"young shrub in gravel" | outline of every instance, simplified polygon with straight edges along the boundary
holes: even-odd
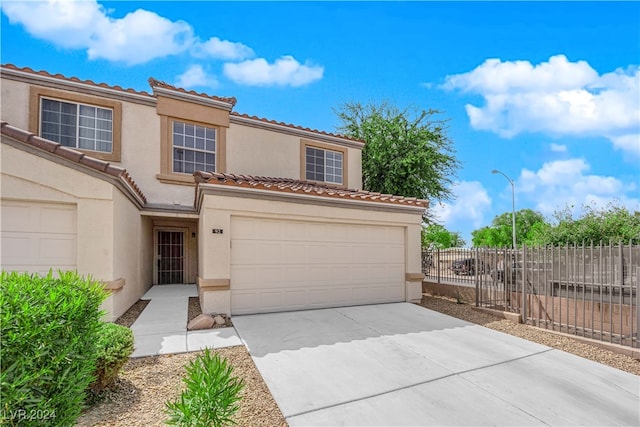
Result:
[[[129,328],[111,323],[103,323],[100,328],[98,334],[98,339],[96,343],[96,351],[97,355],[95,375],[95,380],[91,385],[91,391],[95,394],[113,386],[120,370],[128,360],[134,349],[134,339],[132,331]]]
[[[60,272],[57,278],[51,272],[44,276],[2,272],[0,279],[0,358],[2,365],[0,372],[0,401],[2,405],[1,424],[16,425],[73,426],[83,407],[86,389],[93,380],[96,357],[95,348],[102,315],[100,307],[106,295],[101,285],[89,279],[85,280],[73,272]]]
[[[187,426],[212,426],[217,427],[229,424],[235,424],[233,416],[239,408],[240,394],[244,386],[243,380],[233,376],[233,368],[226,359],[222,358],[217,354],[212,355],[207,348],[204,353],[191,362],[186,368],[187,374],[183,381],[187,385],[179,400],[166,403],[166,411],[170,418],[166,421],[168,425]]]

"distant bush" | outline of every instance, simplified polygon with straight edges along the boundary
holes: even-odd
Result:
[[[134,340],[132,331],[129,328],[111,323],[103,323],[100,328],[96,348],[97,359],[96,361],[95,380],[90,387],[93,392],[99,392],[114,385],[116,379],[122,367],[128,360],[134,349]]]
[[[207,348],[204,353],[189,364],[186,369],[187,374],[184,380],[186,388],[177,402],[168,402],[166,411],[171,418],[165,422],[170,425],[187,426],[213,426],[217,427],[229,424],[235,424],[233,416],[239,408],[240,394],[244,386],[242,380],[232,376],[233,368],[225,359],[216,354],[212,355]]]
[[[0,374],[0,400],[2,404],[2,424],[60,426],[73,425],[82,410],[87,388],[93,381],[96,358],[96,346],[102,313],[99,307],[106,297],[101,285],[89,279],[84,279],[74,272],[60,272],[57,278],[51,272],[46,276],[2,272],[0,283],[0,327],[1,331],[0,352],[1,367]]]

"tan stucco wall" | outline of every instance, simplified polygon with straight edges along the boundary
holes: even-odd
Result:
[[[1,198],[26,201],[73,203],[77,206],[77,272],[83,276],[91,275],[95,280],[108,281],[124,278],[126,282],[125,287],[108,298],[103,307],[108,313],[105,320],[112,320],[121,314],[144,293],[144,287],[150,284],[148,272],[144,271],[145,265],[140,262],[140,254],[147,250],[140,247],[144,232],[138,209],[118,189],[108,182],[74,169],[28,153],[3,143],[1,147]]]
[[[158,180],[157,176],[161,171],[161,119],[153,105],[146,105],[121,99],[109,98],[122,104],[121,150],[120,162],[112,163],[126,168],[144,193],[149,203],[171,205],[194,206],[194,186],[165,183]],[[225,172],[243,174],[304,179],[301,175],[301,140],[314,142],[313,138],[296,136],[263,128],[258,128],[235,123],[231,123],[226,135],[226,161]],[[30,84],[2,78],[2,120],[25,130],[29,129],[29,120]],[[362,189],[361,168],[361,150],[352,148],[345,148],[347,152],[347,187]],[[62,94],[72,94],[77,92],[58,90]],[[220,110],[210,109],[218,114]]]
[[[231,123],[227,133],[227,172],[241,174],[261,176],[274,176],[299,179],[300,171],[300,139],[289,135],[285,135],[270,131]]]
[[[301,173],[301,140],[313,142],[312,138],[296,136],[234,123],[231,124],[227,134],[227,172],[250,175],[280,177],[305,180]],[[353,148],[347,148],[348,173],[347,178],[347,187],[359,189],[362,187],[361,166],[361,151]],[[321,142],[322,145],[332,145],[325,142]],[[339,145],[335,145],[336,148],[345,148]]]
[[[121,315],[143,295],[151,285],[151,278],[149,272],[153,266],[147,256],[148,248],[140,245],[144,244],[145,227],[143,225],[143,219],[140,215],[138,210],[121,192],[114,188],[113,198],[115,231],[113,237],[114,269],[114,279],[125,278],[126,282],[124,287],[113,295],[113,321]]]
[[[345,223],[404,227],[406,235],[405,262],[406,273],[415,274],[421,272],[421,257],[420,234],[422,217],[418,214],[400,212],[378,211],[371,209],[351,209],[343,207],[326,206],[309,203],[292,203],[281,201],[256,199],[237,196],[205,195],[200,212],[199,267],[199,279],[207,280],[231,279],[231,261],[230,257],[231,235],[231,218],[235,216],[245,216],[306,221],[318,221],[326,223]],[[214,311],[230,313],[230,293],[226,291],[213,291],[214,295],[201,299],[201,303],[215,307]],[[421,297],[421,282],[406,281],[406,301],[419,301]],[[223,234],[213,234],[211,229],[218,228],[223,230]]]
[[[1,110],[2,120],[10,123],[14,126],[23,129],[28,129],[29,121],[29,85],[22,83],[5,79],[1,80]]]

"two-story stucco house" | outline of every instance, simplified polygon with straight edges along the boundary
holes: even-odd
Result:
[[[42,273],[55,269],[70,269],[102,281],[111,294],[105,305],[110,320],[119,317],[153,285],[197,283],[203,312],[240,314],[416,300],[421,297],[420,223],[427,201],[361,191],[361,151],[364,143],[346,137],[236,113],[233,109],[236,100],[192,92],[151,79],[148,93],[7,65],[1,67],[2,112],[1,143],[1,261],[2,269]]]

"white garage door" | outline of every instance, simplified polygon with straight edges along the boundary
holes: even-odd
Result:
[[[236,217],[231,221],[231,314],[245,314],[404,301],[404,257],[405,251],[404,228],[347,224],[336,224]]]
[[[76,254],[77,214],[75,205],[57,204],[11,201],[3,200],[1,204],[1,263],[4,270],[46,274],[50,268],[54,270],[76,270]]]

